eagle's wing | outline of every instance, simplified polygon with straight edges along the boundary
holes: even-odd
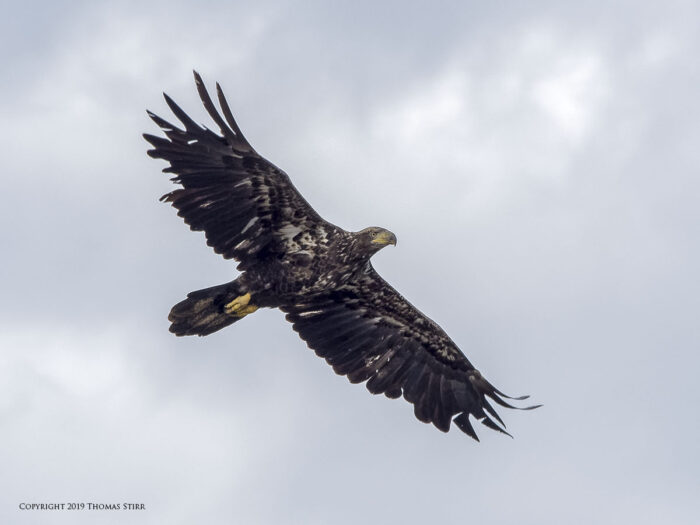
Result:
[[[374,394],[384,393],[389,399],[402,396],[414,405],[416,418],[424,422],[431,422],[442,431],[448,431],[453,417],[458,427],[473,438],[479,440],[469,420],[470,414],[488,427],[506,433],[494,420],[506,427],[487,399],[505,407],[517,408],[504,401],[505,395],[490,384],[475,368],[441,328],[412,305],[378,275],[369,263],[364,272],[353,281],[327,294],[299,298],[298,302],[281,308],[303,340],[339,374],[346,375],[352,383],[366,382],[367,389]]]
[[[147,152],[151,157],[164,159],[171,164],[162,171],[176,175],[172,180],[183,187],[163,196],[162,200],[170,202],[193,231],[205,231],[208,245],[226,258],[234,258],[241,262],[240,269],[245,270],[262,251],[285,252],[292,241],[288,232],[306,232],[310,241],[325,235],[326,231],[334,227],[319,216],[295,188],[286,174],[257,153],[244,137],[234,119],[221,89],[217,83],[217,92],[224,118],[217,111],[198,73],[194,72],[198,92],[207,111],[220,129],[222,136],[197,124],[168,96],[164,95],[167,104],[183,125],[181,129],[150,112],[149,116],[162,128],[168,139],[144,133],[144,138],[155,147]],[[299,250],[299,239],[295,240],[294,249]]]

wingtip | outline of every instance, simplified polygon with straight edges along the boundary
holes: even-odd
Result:
[[[531,396],[527,395],[517,396],[511,396],[506,394],[499,390],[494,387],[489,382],[489,385],[493,390],[496,393],[501,396],[511,400],[520,401],[527,399]]]
[[[154,122],[158,125],[162,127],[161,124],[163,121],[160,117],[150,110],[147,109],[146,112],[148,117]]]
[[[463,412],[453,419],[453,421],[461,431],[476,441],[481,442],[471,423],[469,420],[469,412]]]
[[[202,84],[203,82],[203,81],[201,76],[196,69],[194,69],[192,70],[195,81],[198,84]]]

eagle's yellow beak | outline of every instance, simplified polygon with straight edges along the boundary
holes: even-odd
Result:
[[[390,244],[395,246],[397,241],[396,236],[391,232],[387,230],[383,230],[376,235],[376,237],[370,242],[382,245],[386,245]]]

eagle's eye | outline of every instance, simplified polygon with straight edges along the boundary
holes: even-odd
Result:
[[[376,237],[377,234],[376,231],[371,231],[370,233],[370,237],[372,237],[372,238]]]

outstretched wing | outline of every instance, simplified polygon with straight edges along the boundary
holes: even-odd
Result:
[[[384,393],[389,399],[402,396],[414,406],[416,418],[424,422],[430,422],[446,433],[453,418],[459,429],[479,441],[469,419],[470,414],[488,427],[505,433],[503,422],[487,398],[504,407],[517,408],[503,400],[505,395],[486,381],[442,329],[408,302],[368,265],[364,273],[352,282],[322,296],[300,297],[296,303],[282,307],[295,330],[319,356],[324,358],[338,374],[346,375],[353,384],[367,381],[366,386],[372,394]]]
[[[183,187],[164,195],[161,199],[171,203],[192,230],[205,232],[208,245],[226,258],[234,258],[241,262],[240,269],[244,269],[254,262],[261,252],[286,252],[294,241],[294,250],[305,249],[299,236],[292,242],[291,234],[306,233],[302,237],[310,242],[323,237],[334,227],[322,219],[298,192],[284,172],[259,155],[244,137],[234,119],[221,89],[217,83],[218,98],[223,114],[223,118],[216,109],[198,73],[194,72],[197,89],[205,108],[220,130],[221,135],[197,124],[168,96],[164,95],[167,104],[183,125],[183,130],[148,111],[149,116],[164,132],[167,139],[144,133],[144,137],[154,148],[148,151],[149,156],[166,160],[171,164],[162,171],[176,175],[172,180]]]

